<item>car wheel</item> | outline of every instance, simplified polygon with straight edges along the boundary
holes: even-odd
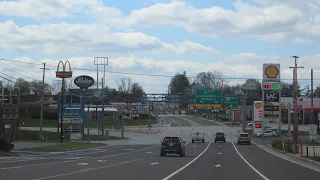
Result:
[[[160,154],[161,157],[165,156],[165,154],[166,153],[162,152]]]
[[[180,156],[183,157],[184,155],[183,151],[182,153],[181,151]]]
[[[217,142],[215,139],[215,144]]]
[[[237,142],[238,145],[240,145],[240,142]]]
[[[224,139],[224,144],[226,142]]]
[[[203,143],[206,141],[202,140],[202,144]]]
[[[194,140],[192,140],[192,143],[194,143]]]

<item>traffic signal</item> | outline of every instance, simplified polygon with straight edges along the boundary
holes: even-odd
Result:
[[[153,111],[153,104],[150,104],[149,107],[149,111]]]
[[[212,106],[211,111],[214,112],[214,107],[213,108]]]
[[[231,108],[229,107],[231,106],[228,106],[228,110],[229,112]]]

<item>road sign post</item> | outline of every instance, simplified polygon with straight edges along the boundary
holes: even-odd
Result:
[[[219,89],[214,89],[216,90],[210,89],[196,89],[196,95],[195,100],[196,98],[196,104],[198,108],[210,108],[212,107],[217,108],[221,108],[222,96],[222,91]]]
[[[238,107],[238,96],[226,96],[225,99],[225,107],[230,107],[232,109],[237,109]]]

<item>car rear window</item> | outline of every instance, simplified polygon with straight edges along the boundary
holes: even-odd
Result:
[[[240,134],[241,137],[248,137],[250,135],[248,134]]]
[[[224,136],[224,133],[216,133],[216,136]]]
[[[165,137],[164,140],[170,142],[179,142],[180,140],[180,138],[178,137]]]

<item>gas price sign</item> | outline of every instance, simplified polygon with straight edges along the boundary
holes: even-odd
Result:
[[[281,88],[281,84],[279,83],[263,83],[261,88],[263,89],[276,90],[280,90]]]

